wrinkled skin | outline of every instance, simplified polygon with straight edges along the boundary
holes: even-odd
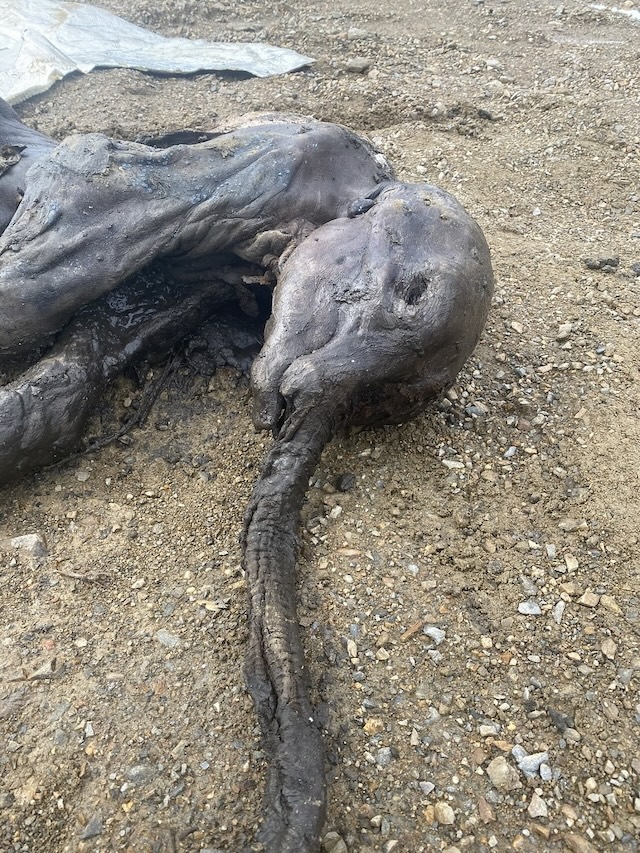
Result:
[[[427,401],[449,386],[474,348],[486,321],[493,285],[488,248],[479,229],[453,197],[432,185],[391,183],[378,190],[372,207],[358,217],[336,220],[317,229],[288,259],[280,276],[264,346],[252,372],[256,426],[277,429],[283,406],[286,418],[295,418],[331,401],[351,423],[403,421],[416,414]]]
[[[477,343],[489,308],[493,284],[489,252],[479,228],[451,196],[432,186],[396,183],[389,166],[365,142],[341,127],[284,116],[253,117],[216,134],[177,133],[148,145],[114,142],[98,135],[75,137],[55,149],[3,111],[4,134],[15,132],[26,146],[0,180],[0,212],[14,210],[24,181],[24,198],[0,241],[0,353],[15,355],[36,349],[62,327],[53,349],[16,381],[0,390],[0,482],[14,478],[71,450],[92,404],[109,379],[149,347],[167,346],[195,327],[201,318],[231,304],[253,316],[256,305],[248,286],[276,287],[264,344],[252,370],[255,424],[276,435],[246,513],[243,544],[249,595],[250,639],[244,672],[270,758],[261,828],[251,849],[280,853],[317,852],[327,803],[322,738],[314,716],[296,611],[295,566],[300,513],[309,479],[335,429],[342,425],[400,421],[412,417],[451,383]],[[245,358],[256,336],[244,336]]]
[[[20,207],[0,239],[0,353],[30,350],[42,335],[58,330],[81,306],[93,300],[158,258],[169,258],[184,265],[229,249],[238,257],[267,268],[317,226],[346,213],[351,202],[390,176],[389,166],[377,160],[369,146],[344,129],[318,122],[267,117],[264,121],[214,136],[202,143],[158,149],[130,142],[116,142],[96,133],[70,138],[34,163]]]
[[[366,424],[406,420],[424,408],[428,401],[450,385],[475,346],[485,323],[493,288],[489,251],[480,229],[451,196],[434,187],[390,182],[373,193],[372,207],[356,217],[337,219],[319,228],[293,252],[284,265],[274,296],[273,314],[267,325],[265,343],[252,371],[255,425],[273,430],[277,437],[250,502],[245,529],[245,562],[251,599],[250,640],[245,673],[273,759],[269,772],[264,823],[260,837],[268,851],[312,851],[324,817],[324,787],[319,785],[323,759],[308,693],[306,670],[297,622],[292,577],[295,564],[295,537],[307,483],[336,425],[347,423]]]

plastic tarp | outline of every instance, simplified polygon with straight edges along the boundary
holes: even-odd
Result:
[[[95,6],[59,0],[0,0],[0,96],[10,103],[15,103],[47,90],[56,81],[74,71],[88,72],[97,67],[123,67],[163,73],[186,74],[201,71],[239,71],[262,77],[290,72],[310,64],[313,60],[294,51],[261,43],[223,43],[165,37],[151,32]]]
[[[640,10],[632,8],[619,8],[615,6],[611,7],[601,4],[590,4],[590,8],[600,11],[610,11],[617,14],[625,15],[635,21],[640,22]]]

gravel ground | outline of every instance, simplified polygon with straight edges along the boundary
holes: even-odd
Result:
[[[309,490],[299,574],[300,616],[328,748],[330,795],[324,851],[637,851],[640,847],[640,599],[638,581],[640,397],[640,20],[640,6],[628,0],[620,13],[572,0],[400,1],[387,5],[365,0],[307,3],[174,0],[102,0],[108,9],[166,34],[240,41],[267,40],[318,58],[308,71],[267,80],[205,74],[181,80],[118,70],[69,79],[18,109],[27,122],[57,137],[91,129],[126,138],[184,127],[207,128],[238,112],[279,109],[339,122],[369,135],[408,180],[430,180],[455,193],[481,224],[492,250],[498,286],[486,334],[455,388],[427,414],[407,426],[339,435],[327,450]],[[12,853],[87,853],[91,851],[238,851],[252,835],[258,818],[265,762],[241,671],[246,632],[246,604],[238,541],[243,511],[269,440],[252,430],[247,380],[229,368],[208,379],[182,367],[173,373],[144,427],[120,442],[2,491],[0,538],[36,536],[2,552],[0,610],[0,850]],[[138,406],[143,387],[163,367],[149,365],[115,384],[94,415],[87,436],[108,434]]]

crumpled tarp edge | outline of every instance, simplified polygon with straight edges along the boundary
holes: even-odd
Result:
[[[59,0],[0,0],[0,96],[12,105],[47,90],[57,81],[76,70],[86,73],[98,67],[122,67],[142,71],[177,75],[219,71],[244,72],[261,78],[291,72],[312,64],[314,60],[293,50],[262,43],[225,43],[165,37],[147,30],[95,6]]]

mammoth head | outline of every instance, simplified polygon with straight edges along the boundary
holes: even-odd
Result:
[[[337,419],[360,424],[406,420],[422,409],[427,401],[449,386],[476,345],[486,319],[494,287],[488,247],[479,227],[452,196],[428,184],[387,183],[352,207],[354,216],[332,221],[313,232],[285,261],[274,295],[273,314],[267,326],[265,343],[252,371],[256,426],[277,431],[281,425],[320,406]]]

